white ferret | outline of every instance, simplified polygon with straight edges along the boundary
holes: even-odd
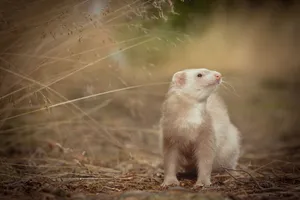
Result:
[[[180,185],[176,175],[180,167],[188,171],[197,170],[197,181],[194,187],[205,186],[211,185],[211,171],[219,171],[225,168],[235,169],[237,164],[240,152],[240,135],[238,130],[231,122],[228,115],[226,106],[222,100],[215,92],[217,88],[222,81],[221,74],[218,72],[209,70],[204,68],[198,69],[188,69],[177,72],[173,75],[171,84],[162,107],[162,116],[160,121],[161,131],[161,146],[163,154],[164,174],[164,180],[161,186],[166,187],[170,185]]]

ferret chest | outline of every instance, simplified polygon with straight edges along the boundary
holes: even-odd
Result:
[[[176,129],[178,131],[177,134],[181,136],[182,135],[183,135],[186,141],[195,141],[198,135],[199,128],[203,122],[203,118],[201,110],[197,105],[183,111],[178,118],[175,123]]]
[[[196,106],[186,112],[184,117],[187,124],[192,125],[197,125],[201,124],[202,121],[201,110]]]
[[[186,126],[192,126],[190,127],[198,126],[202,123],[203,119],[201,107],[197,105],[194,105],[189,108],[183,111],[182,115],[180,117],[181,125]]]

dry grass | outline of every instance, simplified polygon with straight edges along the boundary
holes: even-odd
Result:
[[[224,18],[224,13],[218,10],[211,19],[209,28],[203,32],[189,37],[180,33],[169,31],[148,30],[141,27],[138,21],[129,21],[144,15],[146,7],[152,5],[138,1],[127,2],[117,1],[109,7],[104,6],[100,15],[92,15],[93,8],[97,8],[96,1],[58,1],[54,4],[46,0],[21,3],[3,1],[0,6],[8,10],[1,15],[0,84],[0,191],[7,196],[18,198],[32,195],[38,199],[52,197],[68,197],[78,192],[87,194],[106,193],[114,194],[120,192],[134,189],[158,191],[163,177],[158,149],[158,119],[160,115],[160,108],[171,74],[176,70],[194,66],[202,66],[219,70],[224,74],[226,83],[219,89],[228,104],[233,121],[240,128],[243,135],[243,153],[239,170],[234,173],[229,170],[223,174],[215,174],[213,178],[214,186],[203,190],[203,192],[217,191],[237,199],[260,199],[264,198],[293,199],[299,198],[299,157],[296,153],[300,146],[298,138],[299,128],[297,124],[299,117],[299,82],[297,78],[299,70],[299,39],[295,36],[299,31],[298,19],[293,9],[288,13],[275,14],[264,9],[254,15],[243,10]],[[193,184],[194,178],[181,177],[183,186],[188,187]],[[157,53],[163,55],[163,62],[152,61],[148,56]],[[158,12],[158,18],[167,16]],[[127,52],[133,59],[126,59]]]

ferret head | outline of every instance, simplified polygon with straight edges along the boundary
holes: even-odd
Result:
[[[212,71],[204,68],[200,68],[198,69],[188,69],[176,72],[173,76],[172,79],[171,88],[177,92],[188,94],[190,96],[194,97],[198,100],[200,101],[205,100],[213,93],[221,82],[222,80],[221,75],[220,73],[216,71]]]

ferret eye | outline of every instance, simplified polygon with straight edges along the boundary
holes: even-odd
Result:
[[[198,76],[196,77],[200,77],[204,76],[200,73],[196,75]]]

